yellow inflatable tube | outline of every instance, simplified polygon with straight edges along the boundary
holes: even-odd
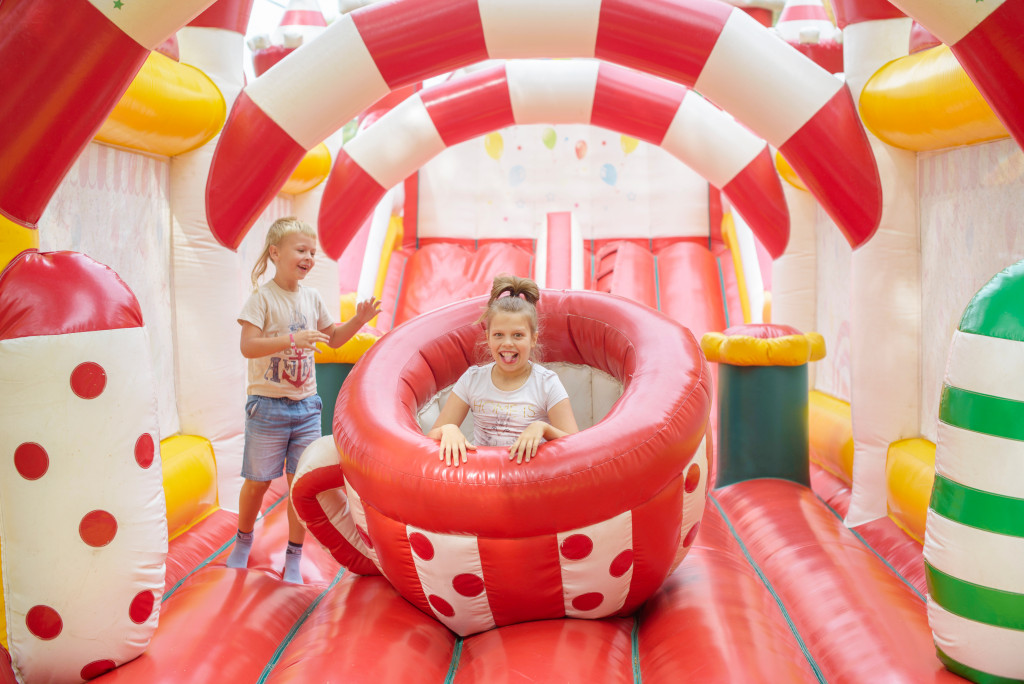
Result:
[[[948,46],[942,45],[889,62],[877,71],[867,82],[860,96],[859,110],[866,127],[885,143],[908,150],[923,151],[976,143],[1007,137],[1008,133],[964,71]]]
[[[0,272],[2,272],[13,259],[27,249],[38,249],[39,245],[38,231],[33,228],[27,228],[0,215]]]
[[[95,137],[95,141],[159,155],[175,156],[195,149],[210,141],[222,128],[226,119],[226,104],[220,91],[210,78],[197,68],[182,64],[157,52],[152,52]],[[281,191],[295,195],[310,190],[325,180],[330,171],[331,159],[327,146],[321,143],[306,154]]]
[[[886,474],[887,500],[890,518],[906,533],[920,543],[924,543],[925,522],[935,474],[935,444],[924,438],[915,438],[897,441],[891,444],[887,452]]]
[[[226,119],[226,104],[217,86],[201,70],[177,62],[157,52],[152,52],[95,137],[97,141],[166,156],[174,156],[197,148],[212,139],[223,126]]]
[[[160,447],[164,490],[167,510],[168,538],[172,540],[218,509],[216,466],[214,453],[210,441],[199,436],[179,435],[162,440]]]
[[[854,457],[854,444],[852,432],[852,415],[850,405],[846,402],[817,391],[810,391],[809,398],[810,454],[811,460],[833,475],[839,478],[849,486],[852,482],[852,473]]]
[[[737,241],[735,223],[731,211],[723,215],[721,229],[723,240],[732,257],[735,275],[741,307],[743,323],[751,323],[751,315],[749,298],[739,245]]]

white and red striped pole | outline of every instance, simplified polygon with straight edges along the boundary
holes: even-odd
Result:
[[[20,225],[34,227],[63,177],[115,106],[148,55],[181,26],[210,4],[213,0],[162,0],[155,2],[120,2],[92,0],[69,0],[60,3],[7,0],[0,4],[0,91],[4,94],[0,104],[0,214]]]

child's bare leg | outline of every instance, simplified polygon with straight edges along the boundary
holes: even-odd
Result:
[[[227,567],[238,568],[246,568],[253,540],[253,530],[265,494],[271,483],[245,479],[239,497],[238,531],[233,549],[226,562]]]
[[[291,495],[289,494],[287,509],[289,529],[289,541],[285,558],[285,565],[283,577],[284,581],[302,585],[303,581],[299,567],[301,560],[302,546],[305,534],[305,529],[301,523],[293,507]],[[287,478],[290,489],[294,474],[287,474]]]

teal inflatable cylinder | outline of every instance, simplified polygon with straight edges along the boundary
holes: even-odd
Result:
[[[807,366],[736,366],[720,362],[718,369],[719,386],[718,393],[719,467],[715,486],[719,487],[754,478],[778,478],[790,480],[810,486],[809,468],[808,385]]]
[[[322,400],[323,406],[321,417],[321,435],[332,434],[333,426],[333,420],[336,402],[342,385],[354,365],[350,363],[316,363],[315,368],[318,393]]]

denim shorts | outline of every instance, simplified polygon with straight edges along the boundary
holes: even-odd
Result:
[[[286,398],[273,398],[249,394],[246,404],[245,439],[241,474],[244,479],[254,481],[271,481],[282,474],[282,465],[288,474],[294,474],[301,454],[309,444],[321,436],[321,421],[322,399],[316,393],[305,399],[296,401]]]

